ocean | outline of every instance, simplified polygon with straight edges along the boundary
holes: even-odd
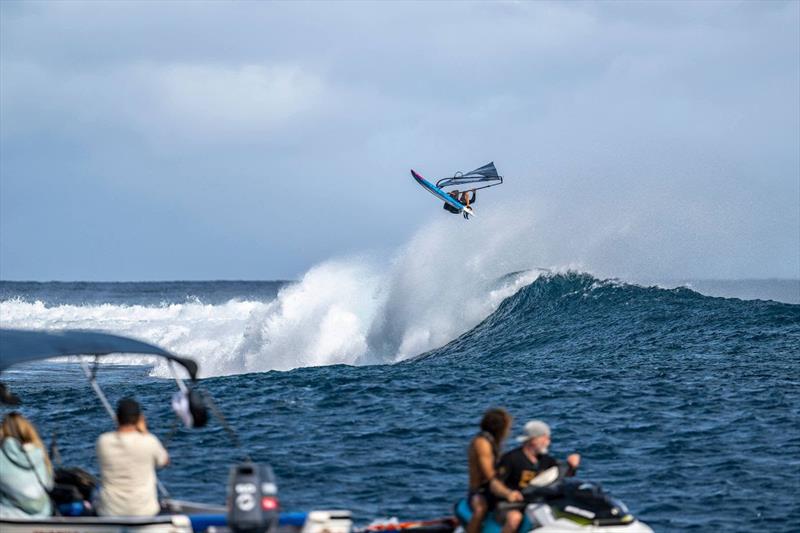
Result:
[[[335,263],[311,270],[300,281],[232,282],[52,283],[0,282],[0,325],[17,328],[91,328],[132,336],[196,359],[201,367],[200,387],[209,392],[238,436],[238,443],[217,420],[199,431],[176,428],[169,404],[175,385],[163,365],[145,357],[111,358],[97,376],[112,402],[131,394],[144,405],[150,429],[167,444],[173,463],[159,477],[173,496],[213,503],[224,502],[228,467],[247,456],[275,467],[283,509],[346,508],[363,524],[378,516],[417,519],[446,516],[466,488],[466,447],[485,408],[502,405],[514,415],[514,435],[528,419],[543,419],[553,427],[552,452],[561,458],[574,451],[582,453],[581,478],[598,481],[657,531],[800,531],[800,281],[680,282],[702,292],[673,284],[641,285],[574,272],[516,271],[442,289],[424,279],[381,279],[354,263]],[[55,361],[13,368],[1,377],[23,400],[22,412],[36,423],[47,442],[55,437],[64,463],[98,471],[92,445],[99,434],[113,427],[75,363]]]

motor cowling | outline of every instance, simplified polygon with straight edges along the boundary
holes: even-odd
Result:
[[[561,513],[590,521],[593,525],[602,526],[624,525],[634,521],[634,516],[630,514],[624,503],[605,492],[599,484],[581,481],[574,479],[568,479],[563,484],[563,496],[557,500],[550,502],[551,506],[556,507]]]
[[[228,526],[231,531],[239,533],[264,533],[277,530],[279,515],[279,505],[276,482],[272,469],[269,465],[247,462],[232,467],[230,471],[227,502],[228,512]]]

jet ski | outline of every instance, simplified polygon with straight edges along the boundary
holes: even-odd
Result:
[[[600,484],[565,477],[566,468],[562,466],[551,468],[539,474],[529,486],[522,490],[524,501],[519,503],[500,502],[495,513],[491,513],[482,526],[482,533],[500,533],[503,524],[497,521],[497,515],[511,509],[519,509],[523,511],[523,520],[517,533],[526,533],[532,531],[539,533],[570,533],[581,532],[604,533],[654,533],[649,526],[635,518],[628,510],[624,503],[604,491]],[[463,533],[473,513],[465,497],[456,504],[455,513],[460,525],[454,533]]]

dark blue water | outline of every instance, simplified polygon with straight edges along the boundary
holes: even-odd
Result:
[[[427,518],[450,514],[452,503],[466,490],[465,448],[485,408],[504,405],[515,417],[515,432],[530,418],[546,419],[554,429],[552,451],[561,456],[576,450],[583,455],[580,477],[600,481],[657,531],[800,531],[800,305],[707,297],[686,289],[645,288],[570,274],[541,278],[508,299],[486,320],[446,346],[401,364],[363,367],[333,366],[213,378],[202,380],[242,439],[238,449],[218,422],[205,430],[180,430],[167,442],[174,462],[160,477],[176,497],[222,503],[228,466],[246,454],[273,465],[279,477],[283,504],[286,509],[350,508],[362,522],[377,516]],[[46,437],[56,432],[64,461],[96,470],[92,442],[111,424],[74,366],[48,364],[22,369],[5,377],[26,401],[24,412],[35,420]],[[168,401],[175,384],[151,377],[143,367],[104,367],[100,379],[113,401],[129,393],[144,402],[152,430],[166,441],[173,425]]]
[[[40,301],[49,306],[69,305],[97,305],[102,304],[129,305],[164,305],[197,301],[209,304],[220,304],[235,299],[246,299],[267,301],[275,298],[279,289],[289,283],[285,281],[183,281],[161,282],[57,282],[0,281],[0,301],[15,300],[29,302]]]

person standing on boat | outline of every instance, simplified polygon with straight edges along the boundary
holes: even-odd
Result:
[[[473,514],[466,528],[466,533],[479,533],[483,521],[488,513],[490,504],[496,502],[497,498],[515,502],[522,501],[523,497],[519,491],[508,488],[504,483],[497,478],[495,468],[499,455],[502,443],[508,435],[512,420],[511,415],[503,408],[492,408],[485,412],[480,424],[481,431],[473,438],[468,449],[469,488],[468,499]]]
[[[48,492],[53,486],[53,469],[44,446],[33,424],[17,412],[12,412],[5,416],[0,427],[0,502],[0,518],[44,517],[52,515],[52,507]]]
[[[525,424],[522,435],[515,438],[522,445],[506,453],[502,456],[497,466],[498,476],[507,486],[520,491],[525,488],[541,473],[553,467],[558,467],[559,463],[555,458],[548,453],[551,440],[551,429],[545,422],[538,420],[531,420]],[[503,533],[513,533],[518,529],[523,517],[521,510],[513,509],[502,513]],[[566,458],[567,465],[566,476],[574,476],[580,462],[580,454],[574,453]]]
[[[157,438],[148,432],[144,416],[138,403],[129,397],[119,401],[117,408],[118,430],[102,434],[98,439],[96,448],[101,474],[101,487],[97,503],[97,514],[103,516],[152,516],[158,514],[160,510],[157,494],[157,480],[155,468],[167,466],[169,459],[168,453]]]

